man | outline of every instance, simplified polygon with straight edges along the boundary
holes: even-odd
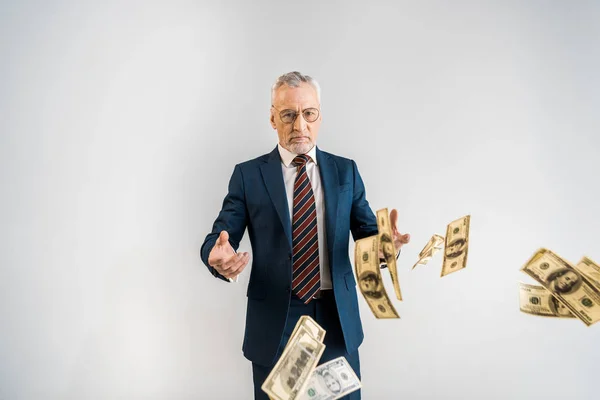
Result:
[[[343,355],[360,378],[358,348],[364,337],[358,309],[356,284],[348,254],[349,232],[355,240],[377,234],[377,220],[366,199],[364,185],[354,161],[325,152],[316,147],[316,143],[322,118],[320,107],[320,88],[315,80],[298,72],[290,72],[279,77],[271,89],[270,124],[277,131],[279,143],[270,153],[235,166],[221,210],[201,249],[202,259],[214,276],[226,281],[237,276],[248,265],[248,252],[235,253],[247,227],[252,248],[253,260],[247,293],[248,298],[243,350],[245,357],[252,361],[255,399],[268,399],[260,387],[281,354],[299,318],[308,314],[327,331],[324,342],[326,346],[321,363]],[[400,234],[396,227],[397,211],[392,209],[391,223],[396,249],[409,241],[410,236]],[[360,392],[355,392],[349,398],[360,399]]]

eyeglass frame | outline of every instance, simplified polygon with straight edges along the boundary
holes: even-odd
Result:
[[[320,109],[318,108],[312,107],[306,108],[299,113],[298,114],[295,110],[289,109],[279,110],[273,105],[271,105],[271,107],[278,111],[279,116],[282,123],[287,124],[294,124],[299,114],[302,114],[302,116],[307,123],[312,123],[316,122],[320,115]],[[283,121],[281,114],[281,113],[285,111],[292,111],[296,114],[292,122],[287,123]],[[311,122],[308,121],[304,115],[304,111],[306,110],[310,110],[312,109],[317,110],[317,114],[318,114],[315,120]]]

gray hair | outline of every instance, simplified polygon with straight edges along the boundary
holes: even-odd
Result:
[[[321,103],[320,94],[321,91],[320,86],[316,80],[308,75],[304,75],[297,71],[293,71],[282,75],[278,78],[272,86],[271,91],[271,103],[273,104],[275,96],[275,91],[279,88],[285,84],[290,87],[299,87],[301,83],[305,82],[311,85],[316,91],[319,104]]]

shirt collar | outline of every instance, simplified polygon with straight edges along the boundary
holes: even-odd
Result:
[[[278,143],[278,148],[281,160],[287,168],[290,168],[291,164],[293,160],[298,154],[293,153],[288,150],[284,148]],[[316,145],[311,148],[307,154],[315,164],[317,164],[316,155]]]

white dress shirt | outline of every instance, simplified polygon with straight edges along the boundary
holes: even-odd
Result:
[[[307,174],[311,184],[315,200],[317,219],[317,226],[319,257],[321,288],[323,290],[332,289],[331,277],[328,259],[325,223],[325,213],[324,194],[316,157],[316,146],[314,146],[307,154],[312,159],[306,163]],[[290,217],[290,225],[292,225],[294,184],[297,175],[296,168],[292,163],[293,159],[298,155],[289,151],[278,144],[278,148],[282,164],[281,163]]]

